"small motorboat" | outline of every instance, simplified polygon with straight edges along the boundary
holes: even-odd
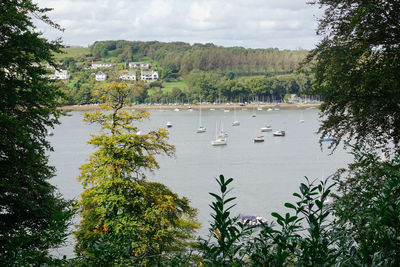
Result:
[[[254,138],[254,141],[255,143],[260,142],[264,142],[264,136],[258,136]]]
[[[272,127],[270,125],[266,125],[268,126],[263,127],[260,129],[262,133],[263,132],[271,132],[272,131]]]
[[[166,124],[167,129],[168,128],[171,128],[173,126],[171,122],[168,121]]]
[[[53,136],[54,134],[54,132],[53,131],[49,129],[47,132],[48,137],[49,136]]]
[[[175,108],[174,111],[175,112],[179,112],[181,110],[179,108]]]
[[[273,136],[283,136],[281,137],[285,136],[285,131],[281,130],[275,132],[274,131]]]

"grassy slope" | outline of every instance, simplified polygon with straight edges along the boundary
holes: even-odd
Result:
[[[180,81],[163,82],[163,90],[168,92],[173,89],[172,88],[176,87],[180,89],[184,92],[186,92],[188,90],[188,86],[187,85],[183,80],[178,80]]]
[[[58,60],[64,59],[69,57],[73,57],[83,56],[90,53],[90,49],[89,48],[81,47],[68,47],[70,48],[65,48],[61,49],[66,53],[55,54],[55,59]]]

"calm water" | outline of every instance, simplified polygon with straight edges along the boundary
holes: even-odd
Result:
[[[290,109],[275,111],[257,111],[257,116],[253,118],[251,110],[237,110],[237,119],[241,122],[240,126],[232,127],[233,111],[227,112],[217,109],[213,111],[203,109],[202,114],[203,125],[208,129],[206,133],[197,134],[193,133],[198,126],[199,112],[183,110],[179,112],[167,111],[151,111],[151,119],[140,124],[142,131],[164,127],[168,120],[174,125],[170,130],[170,143],[176,146],[176,159],[159,155],[160,170],[148,175],[148,180],[165,183],[171,190],[190,199],[192,206],[198,209],[198,218],[204,225],[198,234],[205,235],[208,224],[210,211],[208,206],[212,199],[207,192],[219,192],[215,178],[220,174],[234,178],[232,196],[237,196],[236,205],[234,212],[238,214],[262,216],[271,220],[270,213],[274,211],[284,212],[283,203],[293,199],[292,193],[297,191],[299,183],[304,181],[304,176],[314,179],[328,176],[338,168],[345,167],[352,157],[340,148],[332,156],[327,149],[321,150],[315,132],[319,126],[317,109],[302,109],[305,123],[299,123],[301,109]],[[90,138],[90,134],[98,131],[99,127],[82,123],[83,112],[71,112],[70,116],[62,117],[62,123],[54,130],[55,136],[49,137],[55,151],[50,154],[50,164],[57,167],[57,175],[53,180],[66,199],[78,198],[83,189],[76,179],[79,173],[79,168],[94,149],[85,143]],[[265,143],[252,143],[258,128],[270,124],[275,129],[286,130],[286,137],[273,137],[271,132],[262,133],[265,137]],[[215,128],[216,122],[223,124],[223,128],[229,134],[227,146],[213,147],[210,143],[215,136]],[[72,250],[68,249],[62,253],[72,254]]]

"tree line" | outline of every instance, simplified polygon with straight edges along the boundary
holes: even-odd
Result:
[[[224,74],[215,72],[209,72],[194,70],[185,76],[185,81],[189,88],[188,90],[182,90],[179,88],[173,88],[167,92],[161,88],[155,88],[149,93],[145,100],[147,102],[158,103],[165,102],[187,102],[191,103],[196,102],[200,99],[207,102],[218,103],[237,102],[252,102],[256,101],[271,102],[283,102],[287,96],[292,94],[301,95],[306,95],[310,94],[311,84],[311,77],[303,73],[299,73],[280,75],[269,77],[262,76],[248,77],[244,79],[237,78],[231,73]]]

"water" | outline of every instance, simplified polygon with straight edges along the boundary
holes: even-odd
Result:
[[[199,110],[177,112],[169,111],[151,111],[151,119],[140,124],[142,131],[164,127],[169,120],[174,126],[168,129],[170,133],[170,143],[176,146],[176,158],[158,156],[160,169],[149,175],[148,179],[166,184],[171,190],[190,199],[192,206],[198,209],[198,220],[203,223],[199,235],[206,235],[211,210],[208,206],[213,199],[207,192],[219,192],[215,178],[221,174],[234,178],[232,196],[236,196],[237,205],[233,211],[237,214],[262,216],[272,220],[270,214],[275,211],[282,212],[286,210],[282,205],[286,202],[293,200],[292,193],[298,191],[299,184],[304,181],[304,175],[312,179],[326,177],[339,168],[345,167],[352,157],[342,149],[338,149],[332,156],[326,148],[322,152],[318,142],[319,137],[315,133],[319,126],[317,109],[304,109],[302,117],[305,122],[300,124],[300,109],[282,109],[278,111],[257,111],[257,116],[253,118],[251,110],[237,110],[237,118],[242,125],[234,127],[230,125],[234,119],[233,112],[224,112],[218,109],[213,111],[202,109],[202,124],[207,128],[207,132],[198,134],[194,133],[198,126]],[[79,168],[94,150],[86,143],[92,133],[97,133],[100,127],[82,123],[83,112],[73,112],[61,119],[62,123],[54,131],[54,136],[49,137],[55,151],[50,154],[50,164],[57,167],[57,176],[52,180],[66,199],[78,199],[83,188],[76,179],[79,173]],[[229,134],[227,146],[214,147],[210,144],[215,135],[215,123],[222,124],[225,131]],[[257,129],[269,124],[276,130],[281,129],[286,131],[286,137],[273,137],[271,132],[257,133]],[[257,135],[265,135],[265,143],[254,143],[253,138]],[[72,238],[68,247],[61,252],[72,256]]]

